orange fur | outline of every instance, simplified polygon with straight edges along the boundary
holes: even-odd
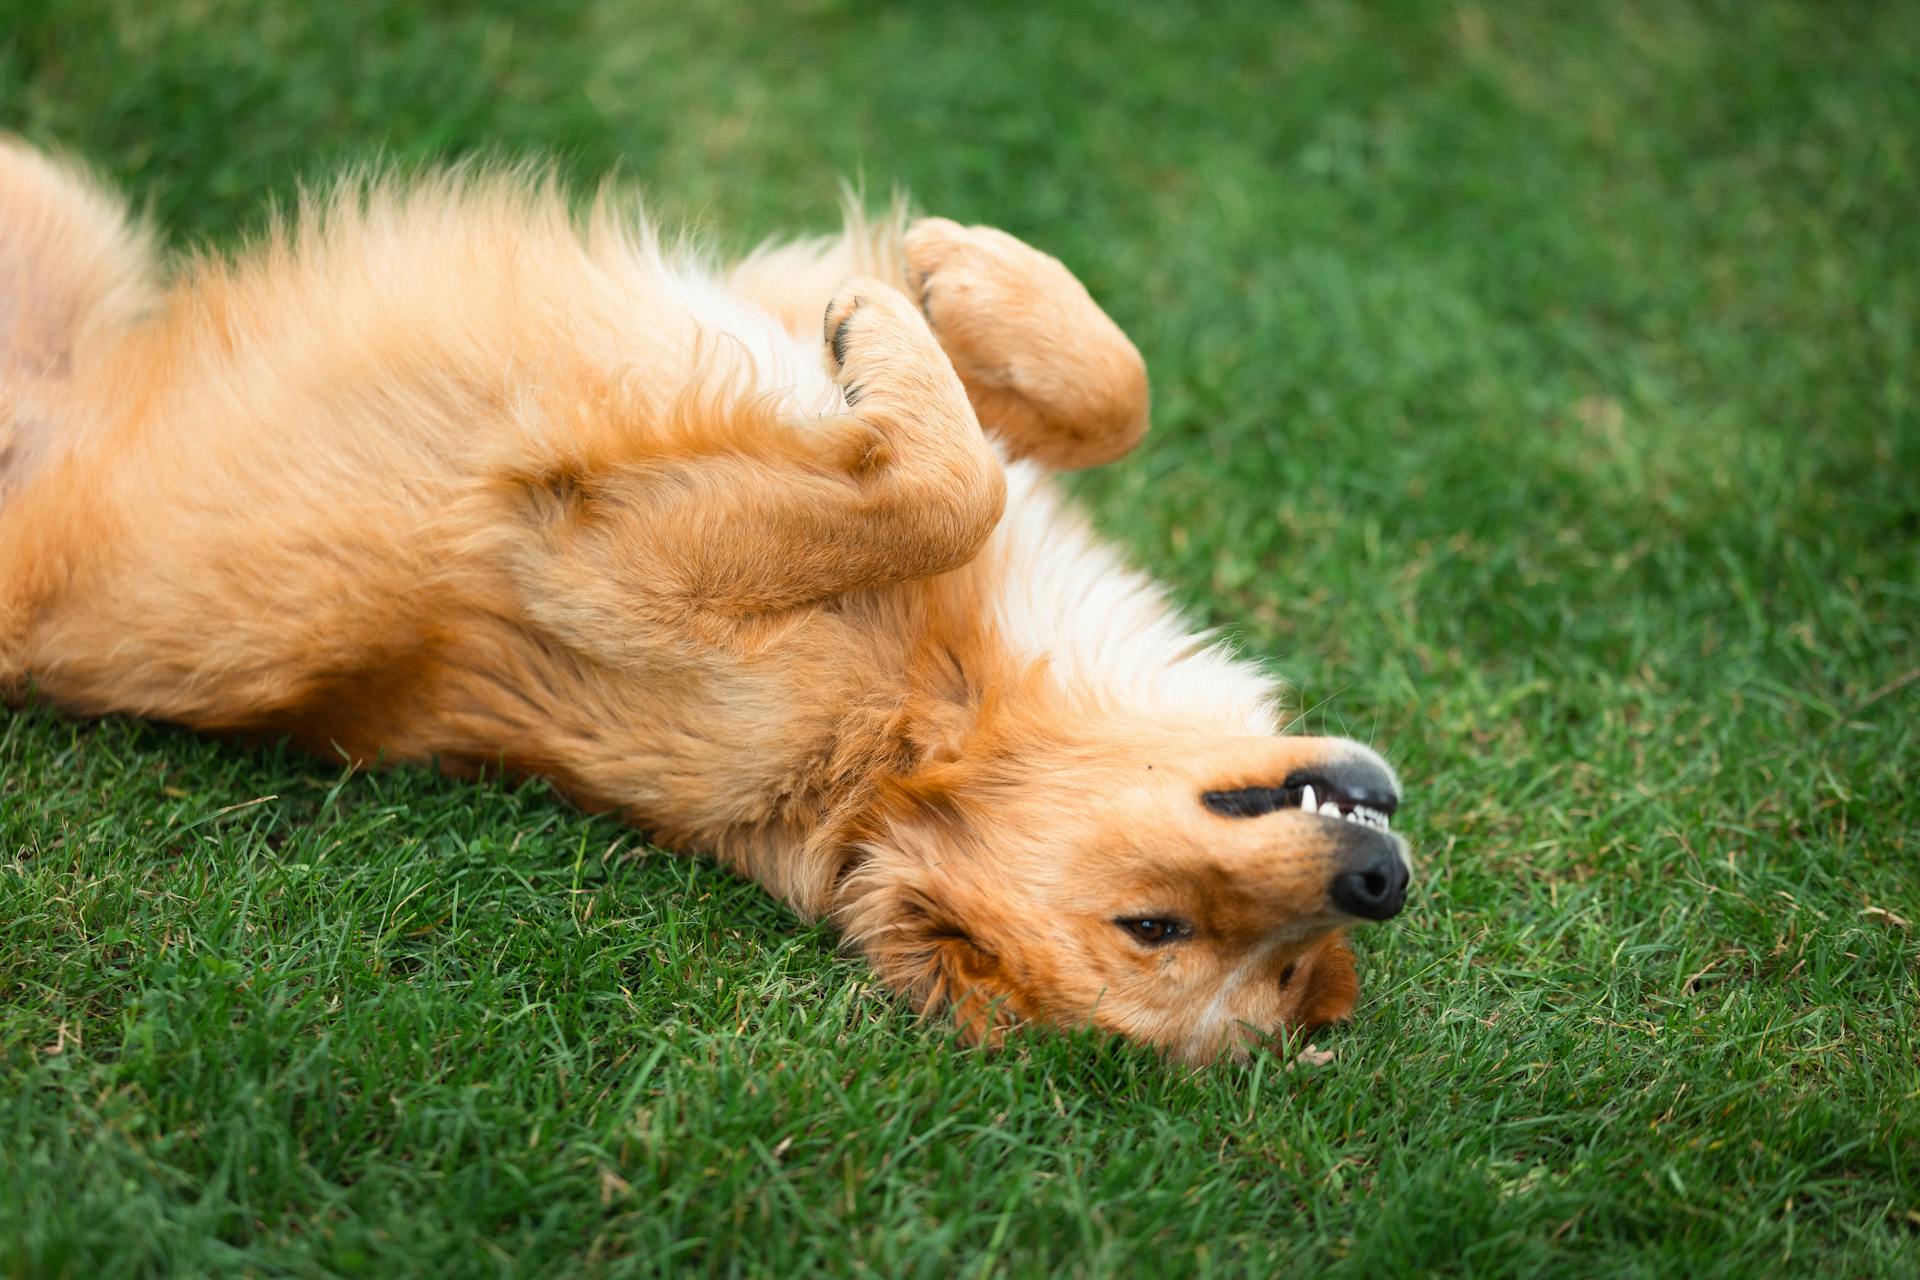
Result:
[[[889,983],[983,1037],[1016,1020],[1104,1026],[1197,1059],[1240,1050],[1253,1035],[1346,1017],[1356,988],[1330,883],[1375,836],[1299,811],[1225,818],[1199,801],[1220,788],[1268,787],[1331,762],[1377,761],[1354,743],[1276,735],[1270,681],[1194,635],[1054,498],[1042,469],[1110,461],[1145,432],[1147,384],[1139,354],[1062,265],[1002,233],[938,220],[852,220],[842,237],[773,246],[720,272],[601,201],[583,221],[536,175],[457,174],[416,184],[349,180],[236,260],[194,259],[160,292],[149,244],[94,185],[15,143],[0,159],[0,692],[42,694],[79,713],[134,712],[212,730],[289,735],[314,750],[546,775],[581,804],[615,811],[677,846],[711,852],[810,916],[830,915]],[[1142,916],[1180,920],[1179,938],[1151,946],[1115,923]]]

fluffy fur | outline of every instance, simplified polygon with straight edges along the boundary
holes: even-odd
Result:
[[[287,736],[328,755],[541,774],[582,805],[614,811],[676,846],[710,852],[809,916],[831,916],[890,984],[984,1037],[1017,1020],[1104,1026],[1197,1059],[1238,1050],[1254,1035],[1346,1017],[1356,986],[1333,880],[1398,837],[1294,809],[1225,817],[1201,796],[1353,767],[1391,776],[1355,743],[1278,735],[1272,681],[1194,633],[1061,502],[1046,473],[1122,456],[1147,428],[1147,376],[1137,351],[1060,264],[1001,232],[943,221],[852,218],[841,236],[772,246],[727,269],[675,247],[607,199],[581,220],[535,175],[466,172],[413,183],[357,179],[311,201],[243,256],[178,262],[163,289],[150,238],[99,185],[21,145],[0,141],[0,692],[38,691],[77,713],[133,712],[221,732]],[[1140,919],[1175,922],[1168,939],[1142,939]]]

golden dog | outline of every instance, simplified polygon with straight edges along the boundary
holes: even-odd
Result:
[[[1117,459],[1147,430],[1147,378],[1139,353],[1061,264],[1001,232],[935,220],[851,218],[841,236],[772,246],[724,269],[671,245],[606,198],[580,219],[550,184],[521,172],[351,182],[313,201],[238,260],[191,259],[162,284],[149,235],[77,169],[0,140],[0,691],[40,693],[77,713],[131,712],[216,731],[289,736],[317,752],[543,775],[583,806],[614,811],[675,846],[708,851],[810,917],[826,916],[919,1009],[948,1008],[976,1039],[1021,1020],[1108,1028],[1195,1060],[1241,1051],[1258,1035],[1346,1017],[1357,991],[1345,927],[1398,912],[1408,880],[1405,844],[1387,828],[1399,787],[1379,757],[1349,740],[1279,735],[1273,681],[1195,633],[1061,502],[1047,473]]]

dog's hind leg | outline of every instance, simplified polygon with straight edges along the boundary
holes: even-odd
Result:
[[[841,236],[768,247],[738,264],[729,275],[730,285],[794,329],[814,316],[842,277],[856,272],[880,276],[916,301],[961,379],[982,425],[1016,457],[1029,457],[1055,468],[1076,469],[1107,463],[1133,449],[1147,430],[1149,401],[1146,367],[1137,349],[1060,262],[1001,231],[929,217],[908,225],[898,216],[876,223],[852,215]]]
[[[152,236],[128,217],[124,203],[75,167],[60,163],[15,140],[0,137],[0,507],[47,459],[66,432],[77,429],[68,412],[67,388],[85,375],[94,357],[154,302],[156,290]]]

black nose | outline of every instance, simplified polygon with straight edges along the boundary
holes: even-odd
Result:
[[[1396,849],[1381,846],[1384,840],[1368,842],[1376,847],[1354,855],[1344,870],[1334,878],[1330,892],[1333,901],[1341,910],[1364,919],[1385,920],[1397,915],[1404,903],[1409,879],[1408,869]]]

